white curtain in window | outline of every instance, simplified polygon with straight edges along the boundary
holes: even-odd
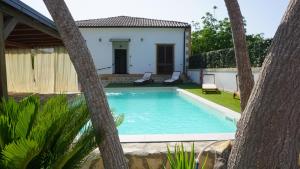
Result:
[[[78,79],[77,74],[73,65],[67,52],[65,48],[55,48],[54,53],[56,54],[55,59],[55,92],[58,93],[70,93],[79,92],[78,87]]]
[[[76,72],[67,52],[64,47],[58,47],[51,50],[41,49],[36,49],[35,51],[34,70],[37,89],[39,93],[74,93],[79,92],[78,87],[77,73]]]
[[[55,55],[53,52],[45,50],[40,49],[36,49],[35,51],[34,49],[34,77],[37,90],[38,93],[44,93],[42,94],[50,93],[54,93],[55,75],[55,69],[54,71],[55,65]]]
[[[35,87],[33,73],[33,68],[31,54],[31,50],[29,49],[7,49],[5,52],[6,62],[7,82],[8,91],[10,92],[17,93],[31,93],[35,91]]]
[[[77,74],[69,57],[64,47],[57,47],[59,48],[35,49],[34,50],[28,49],[18,49],[6,50],[7,79],[8,89],[9,92],[27,93],[40,93],[44,94],[55,93],[75,93],[79,92],[78,87],[78,83]]]

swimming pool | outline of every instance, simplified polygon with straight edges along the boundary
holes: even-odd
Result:
[[[218,109],[206,103],[199,101],[188,93],[176,88],[113,88],[109,89],[106,89],[106,93],[110,107],[117,114],[124,114],[125,118],[123,123],[118,129],[120,135],[133,135],[137,136],[142,135],[178,135],[176,136],[189,134],[222,134],[235,133],[236,129],[236,123],[235,125],[236,118],[226,115]]]

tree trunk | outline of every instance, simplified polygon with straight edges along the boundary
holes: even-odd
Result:
[[[62,0],[43,0],[56,24],[57,28],[73,63],[79,78],[91,115],[91,120],[96,133],[96,140],[102,156],[105,168],[108,169],[127,169],[128,167],[123,152],[119,139],[117,130],[114,123],[100,79],[97,74],[92,58],[85,41],[75,23],[64,1]]]
[[[254,88],[248,103],[239,123],[235,143],[229,159],[228,169],[295,169],[300,167],[297,164],[299,152],[300,136],[300,55],[300,0],[291,0],[287,10],[273,40],[270,50],[263,65],[260,78]]]
[[[238,77],[240,93],[241,103],[241,109],[242,113],[245,108],[251,93],[254,83],[253,75],[252,74],[250,61],[247,47],[245,31],[244,26],[243,19],[238,2],[236,1],[238,0],[225,0],[225,2],[228,12],[231,24],[232,33],[234,45],[235,55],[237,68],[238,70]]]
[[[5,54],[5,47],[4,30],[4,16],[2,12],[0,12],[0,103],[2,98],[6,99],[8,98],[7,83],[6,65]]]

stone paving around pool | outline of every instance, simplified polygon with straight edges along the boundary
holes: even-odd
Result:
[[[122,145],[127,161],[128,159],[129,169],[161,169],[165,166],[169,169],[169,165],[167,162],[167,144],[173,152],[175,144],[180,144],[182,143],[171,142],[167,143],[165,142],[163,143],[122,143]],[[98,149],[95,149],[87,158],[83,168],[81,169],[104,169],[100,154]],[[202,141],[200,142],[196,142],[194,143],[196,155],[207,145],[212,143],[212,141]],[[183,143],[185,150],[190,151],[192,146],[193,142],[185,142]]]

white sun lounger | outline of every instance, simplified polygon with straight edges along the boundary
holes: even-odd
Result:
[[[212,92],[218,92],[218,89],[215,83],[215,75],[213,74],[203,74],[203,77],[202,90],[203,93]],[[205,77],[213,77],[213,81],[209,80],[211,81],[205,81]]]
[[[165,84],[171,84],[177,82],[181,80],[180,77],[181,72],[180,71],[176,71],[175,73],[174,71],[171,78],[164,81]]]
[[[150,72],[145,72],[142,78],[134,81],[134,84],[144,84],[149,82],[153,82],[153,80],[151,78],[152,73]]]

